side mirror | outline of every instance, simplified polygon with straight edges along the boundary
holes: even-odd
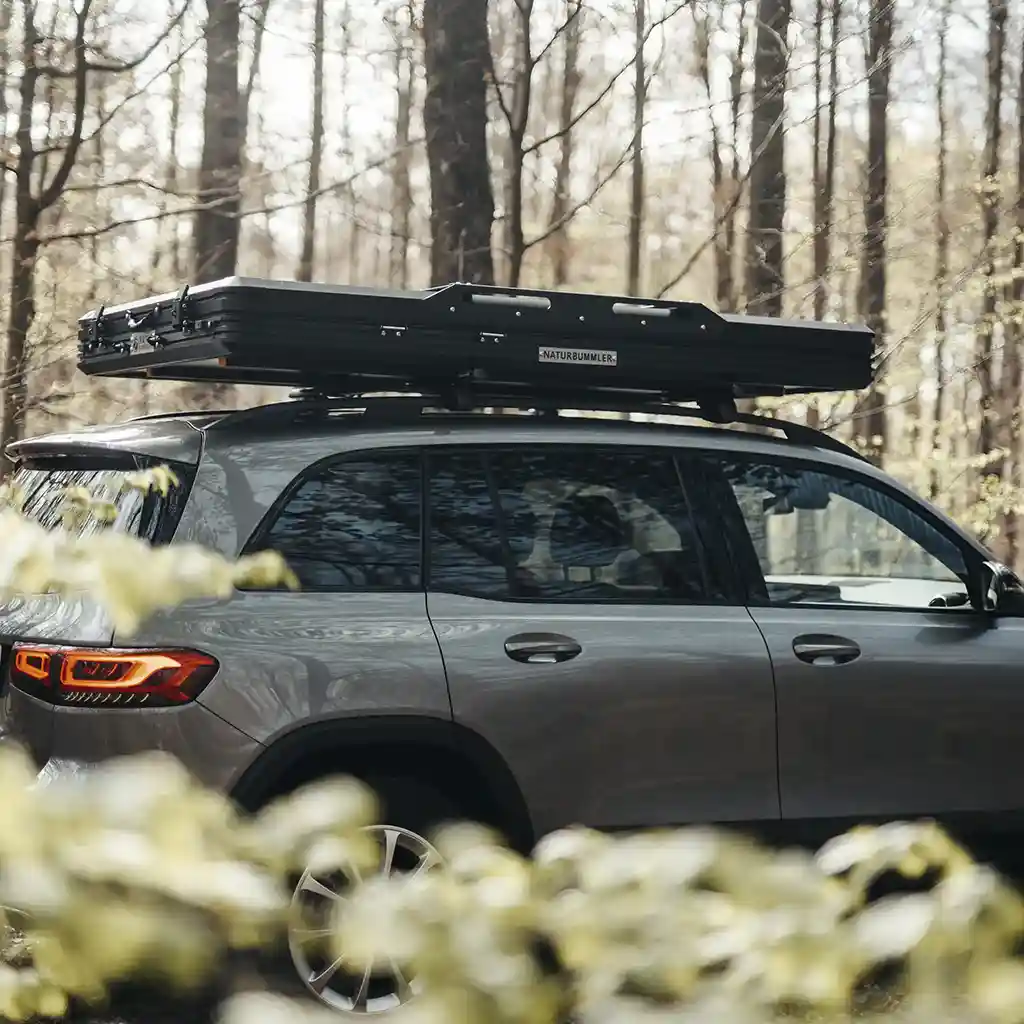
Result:
[[[985,561],[980,566],[978,594],[982,610],[991,613],[1020,615],[1024,614],[1024,586],[1014,572],[1004,565],[994,561]]]

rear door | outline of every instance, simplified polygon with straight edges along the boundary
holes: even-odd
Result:
[[[428,608],[445,661],[455,719],[488,739],[508,763],[522,788],[539,834],[573,822],[612,828],[714,820],[749,821],[778,818],[774,690],[765,643],[744,607],[735,600],[719,556],[705,545],[671,449],[529,444],[480,448],[439,448],[428,454]]]
[[[707,458],[720,475],[721,519],[732,531],[737,557],[750,583],[751,613],[766,638],[774,666],[778,695],[780,788],[784,818],[837,822],[858,819],[933,816],[967,829],[998,826],[1024,809],[1024,788],[1020,781],[1021,720],[1024,713],[1024,619],[991,616],[970,606],[966,587],[971,566],[983,556],[936,514],[876,474],[856,467],[767,454],[728,453]]]
[[[65,529],[83,537],[105,528],[162,543],[174,533],[194,472],[194,466],[127,452],[68,446],[22,457],[11,482],[21,504],[22,514],[49,529]],[[7,669],[12,644],[20,639],[77,645],[110,644],[113,628],[102,608],[85,594],[78,598],[49,596],[14,598],[0,604],[0,650],[3,662],[0,736],[9,736],[25,746],[39,765],[49,757],[53,733],[53,704],[44,698],[43,688],[35,693],[9,687]],[[129,476],[157,463],[170,464],[179,482],[165,494],[155,489],[145,492],[129,484]],[[7,560],[20,556],[18,552],[5,551]],[[94,503],[91,507],[80,499],[87,497]]]

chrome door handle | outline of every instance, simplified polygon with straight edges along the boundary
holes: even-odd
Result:
[[[508,638],[504,645],[507,656],[515,661],[532,664],[555,664],[567,661],[579,655],[582,651],[581,645],[571,638],[553,634],[525,633]]]
[[[795,638],[792,645],[795,656],[808,664],[824,666],[845,664],[853,661],[861,655],[860,647],[854,642],[844,638],[830,635],[806,635]]]

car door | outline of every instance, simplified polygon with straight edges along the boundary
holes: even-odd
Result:
[[[767,648],[745,609],[728,590],[719,561],[703,545],[671,450],[549,444],[432,449],[428,457],[428,610],[444,656],[455,720],[485,737],[508,763],[523,791],[538,834],[573,822],[602,827],[665,825],[691,821],[778,819],[774,693]]]
[[[707,458],[718,480],[706,493],[718,495],[739,564],[749,581],[751,614],[765,637],[773,663],[778,697],[779,777],[784,819],[855,819],[926,815],[970,823],[979,811],[990,824],[1024,807],[1024,788],[1020,781],[1021,723],[1024,712],[1024,620],[977,611],[968,597],[968,579],[984,557],[941,516],[873,470],[848,460],[824,463],[772,455],[730,453]]]

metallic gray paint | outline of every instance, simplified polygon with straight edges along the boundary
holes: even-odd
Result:
[[[506,760],[521,786],[538,833],[577,822],[598,826],[668,825],[709,819],[746,821],[778,818],[774,689],[765,643],[744,608],[683,607],[595,608],[552,605],[513,605],[431,592],[428,606],[447,665],[455,720],[483,734]],[[547,631],[575,638],[584,649],[579,657],[564,664],[522,664],[508,658],[502,646],[509,635]]]
[[[805,606],[798,608],[756,608],[751,612],[765,636],[773,660],[778,694],[779,768],[783,815],[788,818],[821,817],[891,817],[897,815],[940,815],[971,811],[1010,811],[1024,807],[1019,771],[1021,752],[1021,714],[1024,709],[1024,619],[988,619],[977,612],[948,609],[931,613],[908,610],[853,608],[838,610]],[[833,634],[857,642],[862,652],[857,660],[841,665],[809,665],[797,659],[792,650],[793,637],[801,633]]]
[[[171,750],[208,783],[227,790],[268,744],[311,723],[388,715],[457,722],[474,730],[504,757],[522,790],[537,833],[575,821],[612,826],[653,825],[708,819],[744,821],[867,813],[892,814],[1022,806],[1014,758],[1024,697],[1018,691],[1024,622],[961,613],[928,615],[887,611],[724,607],[631,607],[505,604],[443,594],[240,593],[226,601],[196,602],[150,620],[141,634],[114,642],[195,647],[217,657],[222,669],[195,706],[147,713],[99,708],[55,710],[17,691],[7,691],[3,727],[28,744],[40,764],[50,757],[88,762],[156,747]],[[853,457],[732,431],[575,419],[544,423],[506,416],[483,422],[440,417],[405,426],[371,427],[354,417],[289,424],[225,416],[200,432],[180,420],[152,421],[48,439],[47,445],[96,444],[176,458],[203,458],[175,540],[201,543],[236,556],[281,492],[313,462],[354,451],[449,444],[602,444],[778,453],[880,479],[920,504],[906,489]],[[111,638],[85,606],[69,615],[67,604],[0,620],[0,634],[108,644]],[[577,640],[583,653],[565,664],[520,664],[504,654],[504,640],[523,632],[561,633]],[[842,635],[858,642],[864,654],[850,665],[822,668],[799,663],[791,649],[794,636],[810,632]],[[977,554],[985,550],[937,511],[946,528]]]

